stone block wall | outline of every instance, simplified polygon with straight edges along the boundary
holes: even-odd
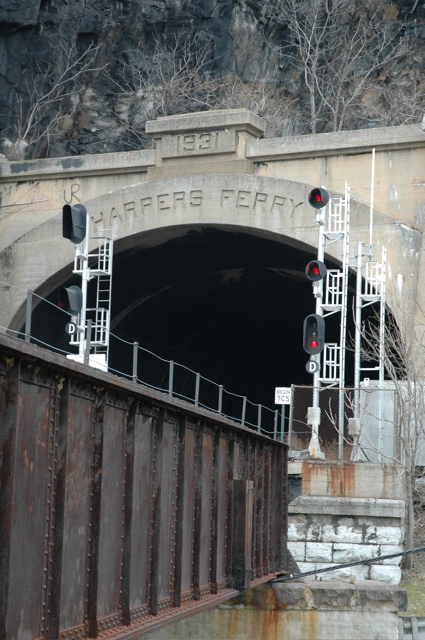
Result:
[[[309,461],[307,468],[307,482],[303,484],[302,494],[289,504],[288,547],[301,572],[305,572],[368,559],[403,551],[405,530],[404,525],[405,504],[403,499],[402,483],[393,469],[385,471],[380,465],[349,463],[320,462],[316,464]],[[396,586],[401,580],[401,556],[379,562],[340,569],[319,574],[311,578],[324,580],[335,579],[377,580]],[[304,463],[297,463],[289,469],[303,476]],[[336,485],[329,480],[337,475],[341,478],[350,477],[349,483],[340,482]],[[345,468],[350,464],[356,467],[352,470]],[[336,470],[331,467],[343,467]]]
[[[330,517],[322,514],[309,515],[291,514],[288,529],[288,547],[302,572],[331,567],[333,565],[368,559],[374,557],[396,553],[403,550],[404,529],[396,519],[361,517],[334,516]],[[334,579],[380,580],[396,586],[401,580],[401,557],[385,560],[380,563],[361,565],[319,574],[321,580]]]

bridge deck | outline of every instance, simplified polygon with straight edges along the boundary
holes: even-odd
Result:
[[[62,356],[1,334],[0,339],[0,450],[0,640],[112,638],[135,639],[148,631],[217,604],[249,587],[265,581],[286,566],[286,446],[222,417],[115,376],[69,361]]]

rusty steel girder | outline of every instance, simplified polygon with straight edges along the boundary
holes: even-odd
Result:
[[[91,638],[137,639],[147,632],[217,604],[256,584],[262,583],[286,567],[286,446],[210,412],[121,378],[69,361],[64,357],[2,334],[0,338],[0,640],[73,640]]]

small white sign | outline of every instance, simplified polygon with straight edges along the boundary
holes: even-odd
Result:
[[[290,405],[291,403],[291,387],[285,387],[283,388],[275,388],[275,404],[281,404]]]

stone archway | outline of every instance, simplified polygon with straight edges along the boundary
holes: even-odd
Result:
[[[292,181],[253,175],[225,174],[198,174],[153,180],[125,187],[89,200],[85,204],[92,220],[92,235],[112,234],[122,251],[141,241],[148,243],[153,237],[165,239],[174,235],[173,229],[189,227],[193,225],[225,225],[235,229],[242,228],[251,229],[260,234],[276,234],[285,238],[286,243],[315,251],[317,243],[317,229],[314,212],[306,202],[311,185]],[[44,296],[68,279],[73,259],[73,245],[62,238],[60,214],[29,231],[5,250],[0,279],[15,284],[25,283],[26,287]],[[405,253],[406,229],[400,230],[391,216],[375,211],[374,223],[379,232],[378,244],[386,244],[390,251],[389,258],[393,273],[417,270],[409,264],[415,257]],[[1,326],[15,328],[23,324],[25,291],[11,287],[5,292],[6,302],[1,309]],[[368,236],[369,208],[358,202],[353,202],[351,213],[351,234],[353,243]],[[338,248],[330,246],[329,255],[338,261]],[[408,258],[400,264],[402,254]]]
[[[146,339],[146,345],[166,359],[181,357],[188,366],[220,380],[231,370],[230,385],[237,388],[238,371],[232,362],[246,362],[242,367],[250,382],[258,374],[272,388],[264,362],[276,361],[276,368],[270,377],[277,379],[281,358],[291,361],[296,381],[302,379],[305,362],[298,341],[302,318],[314,309],[311,288],[303,273],[305,263],[316,255],[317,229],[314,210],[306,203],[311,186],[293,181],[249,175],[227,174],[200,174],[158,179],[118,189],[85,202],[91,218],[91,235],[113,235],[116,259],[112,328],[132,340]],[[33,290],[56,301],[54,291],[62,284],[71,282],[73,247],[61,234],[61,216],[58,215],[27,234],[11,248],[11,254],[25,272],[24,281],[30,281]],[[18,330],[22,327],[25,309],[24,292],[10,289],[9,294],[15,297],[9,311],[8,325]],[[352,233],[355,239],[367,235],[369,212],[366,206],[355,202],[352,208]],[[392,242],[391,248],[395,256],[403,239],[397,232],[390,216],[376,212],[375,223]],[[50,307],[39,321],[52,335],[56,331],[57,344],[66,349],[62,325],[55,327]],[[234,345],[243,340],[252,345],[254,337],[257,345],[255,357],[243,361],[248,350],[241,346],[233,352]],[[338,265],[340,247],[331,244],[327,259]],[[169,275],[154,266],[168,260],[168,255],[173,255]],[[150,331],[164,317],[168,317],[161,334]],[[204,317],[193,323],[194,310],[204,308]],[[112,363],[115,371],[123,371],[119,358]],[[217,314],[217,308],[227,304],[230,312]],[[216,357],[221,359],[221,366],[207,367]],[[294,382],[282,374],[278,384]],[[178,337],[168,328],[181,327]],[[282,305],[270,304],[279,296]],[[256,381],[254,393],[263,385]],[[257,313],[257,307],[264,307],[265,313]],[[266,317],[270,308],[274,318]],[[172,341],[168,350],[161,347]],[[207,295],[194,293],[202,289]],[[193,319],[185,322],[185,315]]]

